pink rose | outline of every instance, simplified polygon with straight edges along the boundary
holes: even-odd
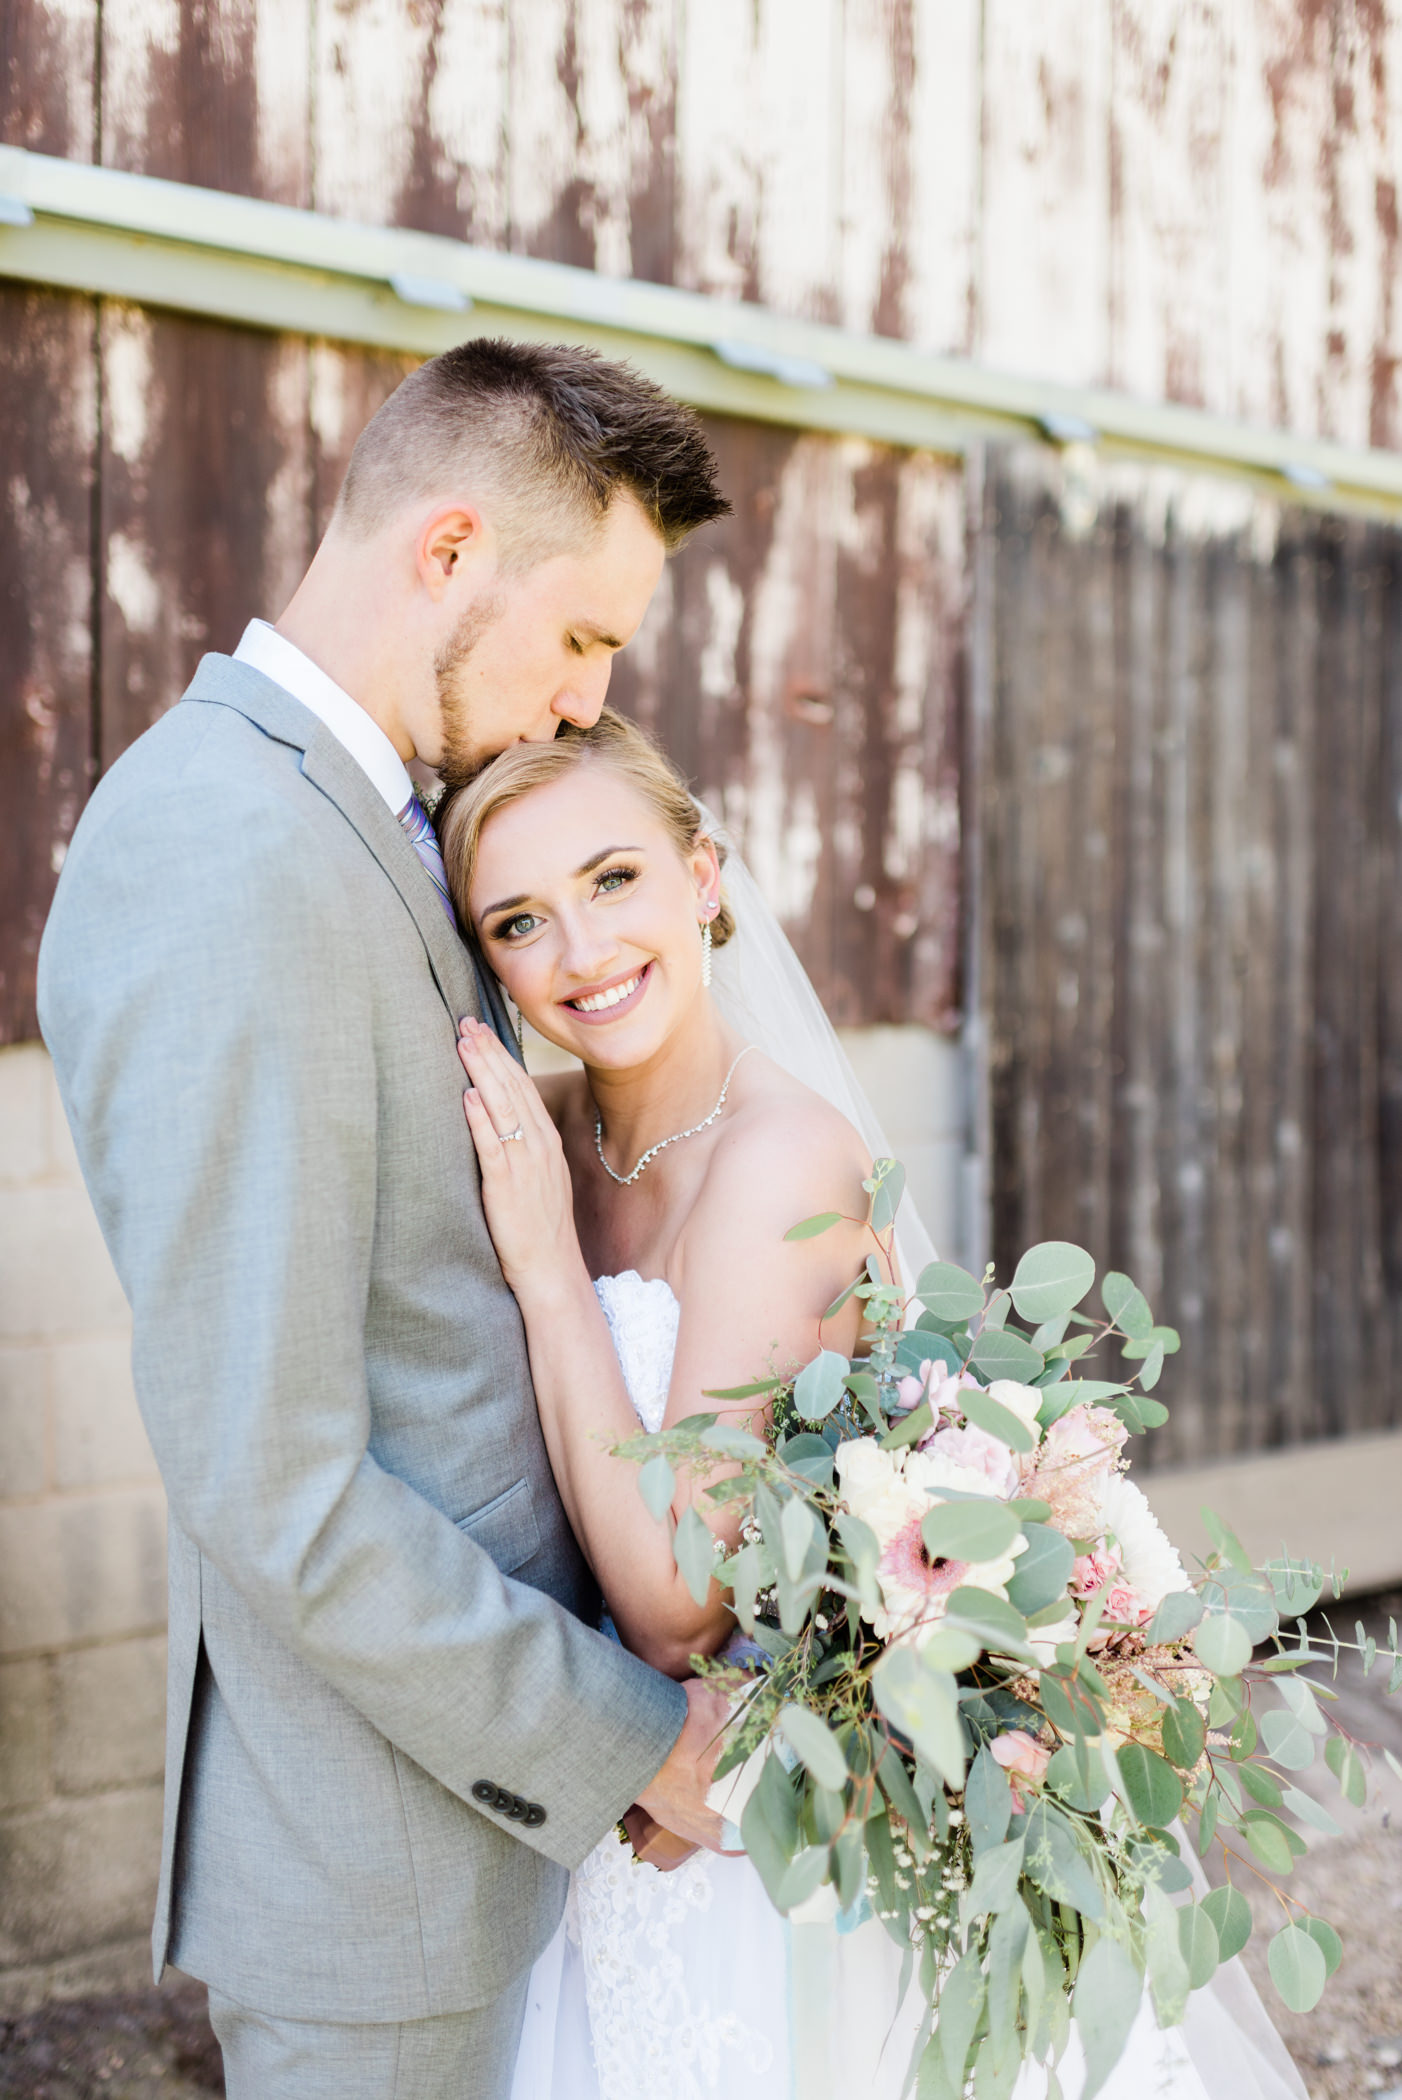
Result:
[[[1019,1477],[1015,1454],[1001,1441],[974,1425],[960,1427],[944,1426],[927,1435],[921,1442],[920,1450],[941,1455],[984,1477],[1001,1500],[1011,1499],[1018,1491]]]
[[[908,1413],[928,1394],[933,1412],[937,1418],[942,1407],[957,1411],[959,1406],[957,1395],[961,1388],[977,1386],[977,1380],[967,1373],[949,1373],[942,1365],[927,1359],[920,1364],[918,1373],[906,1375],[897,1381],[897,1392],[902,1408]]]
[[[1076,1559],[1070,1585],[1072,1594],[1079,1598],[1087,1597],[1104,1588],[1120,1574],[1122,1565],[1118,1548],[1106,1545]]]
[[[994,1760],[1008,1772],[1012,1784],[1012,1797],[1015,1812],[1022,1813],[1026,1804],[1015,1782],[1018,1777],[1040,1784],[1050,1760],[1051,1751],[1025,1730],[1015,1729],[1001,1734],[988,1745]]]

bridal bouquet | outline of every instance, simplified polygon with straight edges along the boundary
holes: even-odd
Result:
[[[1305,1673],[1346,1645],[1310,1637],[1304,1619],[1326,1587],[1322,1569],[1284,1556],[1257,1568],[1225,1525],[1212,1523],[1215,1551],[1190,1575],[1125,1470],[1126,1438],[1168,1418],[1152,1392],[1179,1339],[1122,1273],[1101,1279],[1098,1313],[1084,1309],[1096,1279],[1091,1256],[1066,1242],[1034,1246],[1003,1289],[942,1261],[923,1270],[910,1301],[889,1279],[901,1167],[880,1160],[868,1184],[873,1255],[830,1314],[854,1295],[866,1303],[865,1354],[853,1359],[825,1349],[799,1372],[707,1398],[770,1403],[773,1419],[763,1437],[709,1414],[623,1444],[653,1514],[667,1520],[679,1464],[694,1474],[727,1469],[704,1493],[740,1512],[740,1548],[725,1558],[694,1507],[674,1527],[674,1557],[699,1604],[719,1581],[748,1640],[700,1668],[732,1677],[734,1720],[716,1776],[732,1775],[728,1811],[774,1904],[796,1919],[830,1918],[847,1930],[874,1914],[911,1957],[928,2008],[911,2068],[922,2100],[1005,2097],[1029,2057],[1054,2069],[1074,2014],[1086,2059],[1088,2100],[1119,2059],[1146,1988],[1165,2027],[1252,1932],[1243,1873],[1287,1874],[1304,1847],[1289,1817],[1332,1831],[1334,1822],[1296,1782],[1320,1750],[1346,1799],[1363,1803],[1366,1753],[1328,1719],[1329,1686]],[[1291,2009],[1309,2011],[1342,1955],[1337,1932],[1279,1890],[1284,1921],[1269,1943],[1270,1976]],[[1190,1815],[1199,1854],[1221,1845],[1227,1882],[1204,1893],[1174,1835]],[[830,1214],[794,1226],[790,1239],[818,1234],[838,1221]],[[1390,1644],[1390,1692],[1402,1685],[1395,1625]],[[1115,1363],[1092,1378],[1086,1359],[1114,1351]]]

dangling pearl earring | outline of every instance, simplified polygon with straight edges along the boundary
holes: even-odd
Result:
[[[701,979],[703,987],[709,988],[712,980],[712,955],[713,943],[711,925],[709,919],[703,923],[701,928],[702,960]]]

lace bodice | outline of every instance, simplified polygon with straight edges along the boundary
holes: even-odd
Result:
[[[631,1402],[645,1430],[651,1433],[660,1429],[664,1418],[678,1334],[680,1305],[665,1279],[644,1279],[634,1269],[596,1279],[594,1288],[603,1308]]]
[[[699,2100],[709,2095],[765,2089],[774,2054],[770,2040],[736,2012],[730,1980],[730,1953],[721,1961],[697,1960],[697,1933],[715,1954],[734,1947],[722,1883],[751,1875],[748,1864],[701,1852],[667,1875],[639,1862],[612,1833],[588,1857],[573,1878],[565,1930],[580,1951],[598,2100]],[[664,1279],[645,1279],[632,1270],[598,1279],[595,1285],[635,1412],[646,1431],[659,1430],[664,1419],[680,1320],[680,1305]]]

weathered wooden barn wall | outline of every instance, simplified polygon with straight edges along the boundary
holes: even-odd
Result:
[[[1221,485],[1030,451],[993,460],[982,498],[987,551],[975,596],[973,776],[980,1006],[988,1018],[990,1242],[1004,1261],[1036,1237],[1072,1237],[1132,1273],[1184,1337],[1171,1371],[1173,1413],[1153,1456],[1190,1461],[1402,1423],[1402,531],[1292,511]]]
[[[201,0],[8,0],[0,18],[0,139],[46,151],[748,299],[1052,377],[1103,382],[1363,443],[1399,436],[1398,158],[1402,145],[1402,11],[1365,0],[833,0],[454,0]],[[0,388],[24,421],[6,447],[3,742],[8,912],[0,945],[0,1038],[30,1033],[33,959],[52,881],[91,775],[177,693],[201,647],[230,646],[249,607],[275,608],[306,555],[358,423],[397,374],[393,361],[102,303],[9,291],[0,300]],[[701,770],[734,810],[786,826],[782,885],[808,956],[844,1018],[953,1018],[954,755],[945,710],[963,592],[949,468],[738,429],[720,437],[743,523],[674,579],[684,635],[664,691],[630,673],[629,691],[686,746],[695,709],[726,739]],[[695,689],[703,654],[719,680],[734,629],[747,710]],[[878,763],[853,766],[853,724],[871,718]],[[918,548],[933,535],[940,551],[922,607]],[[915,722],[916,693],[931,678],[935,719]],[[830,577],[841,611],[805,587]],[[743,683],[754,645],[764,694]]]

